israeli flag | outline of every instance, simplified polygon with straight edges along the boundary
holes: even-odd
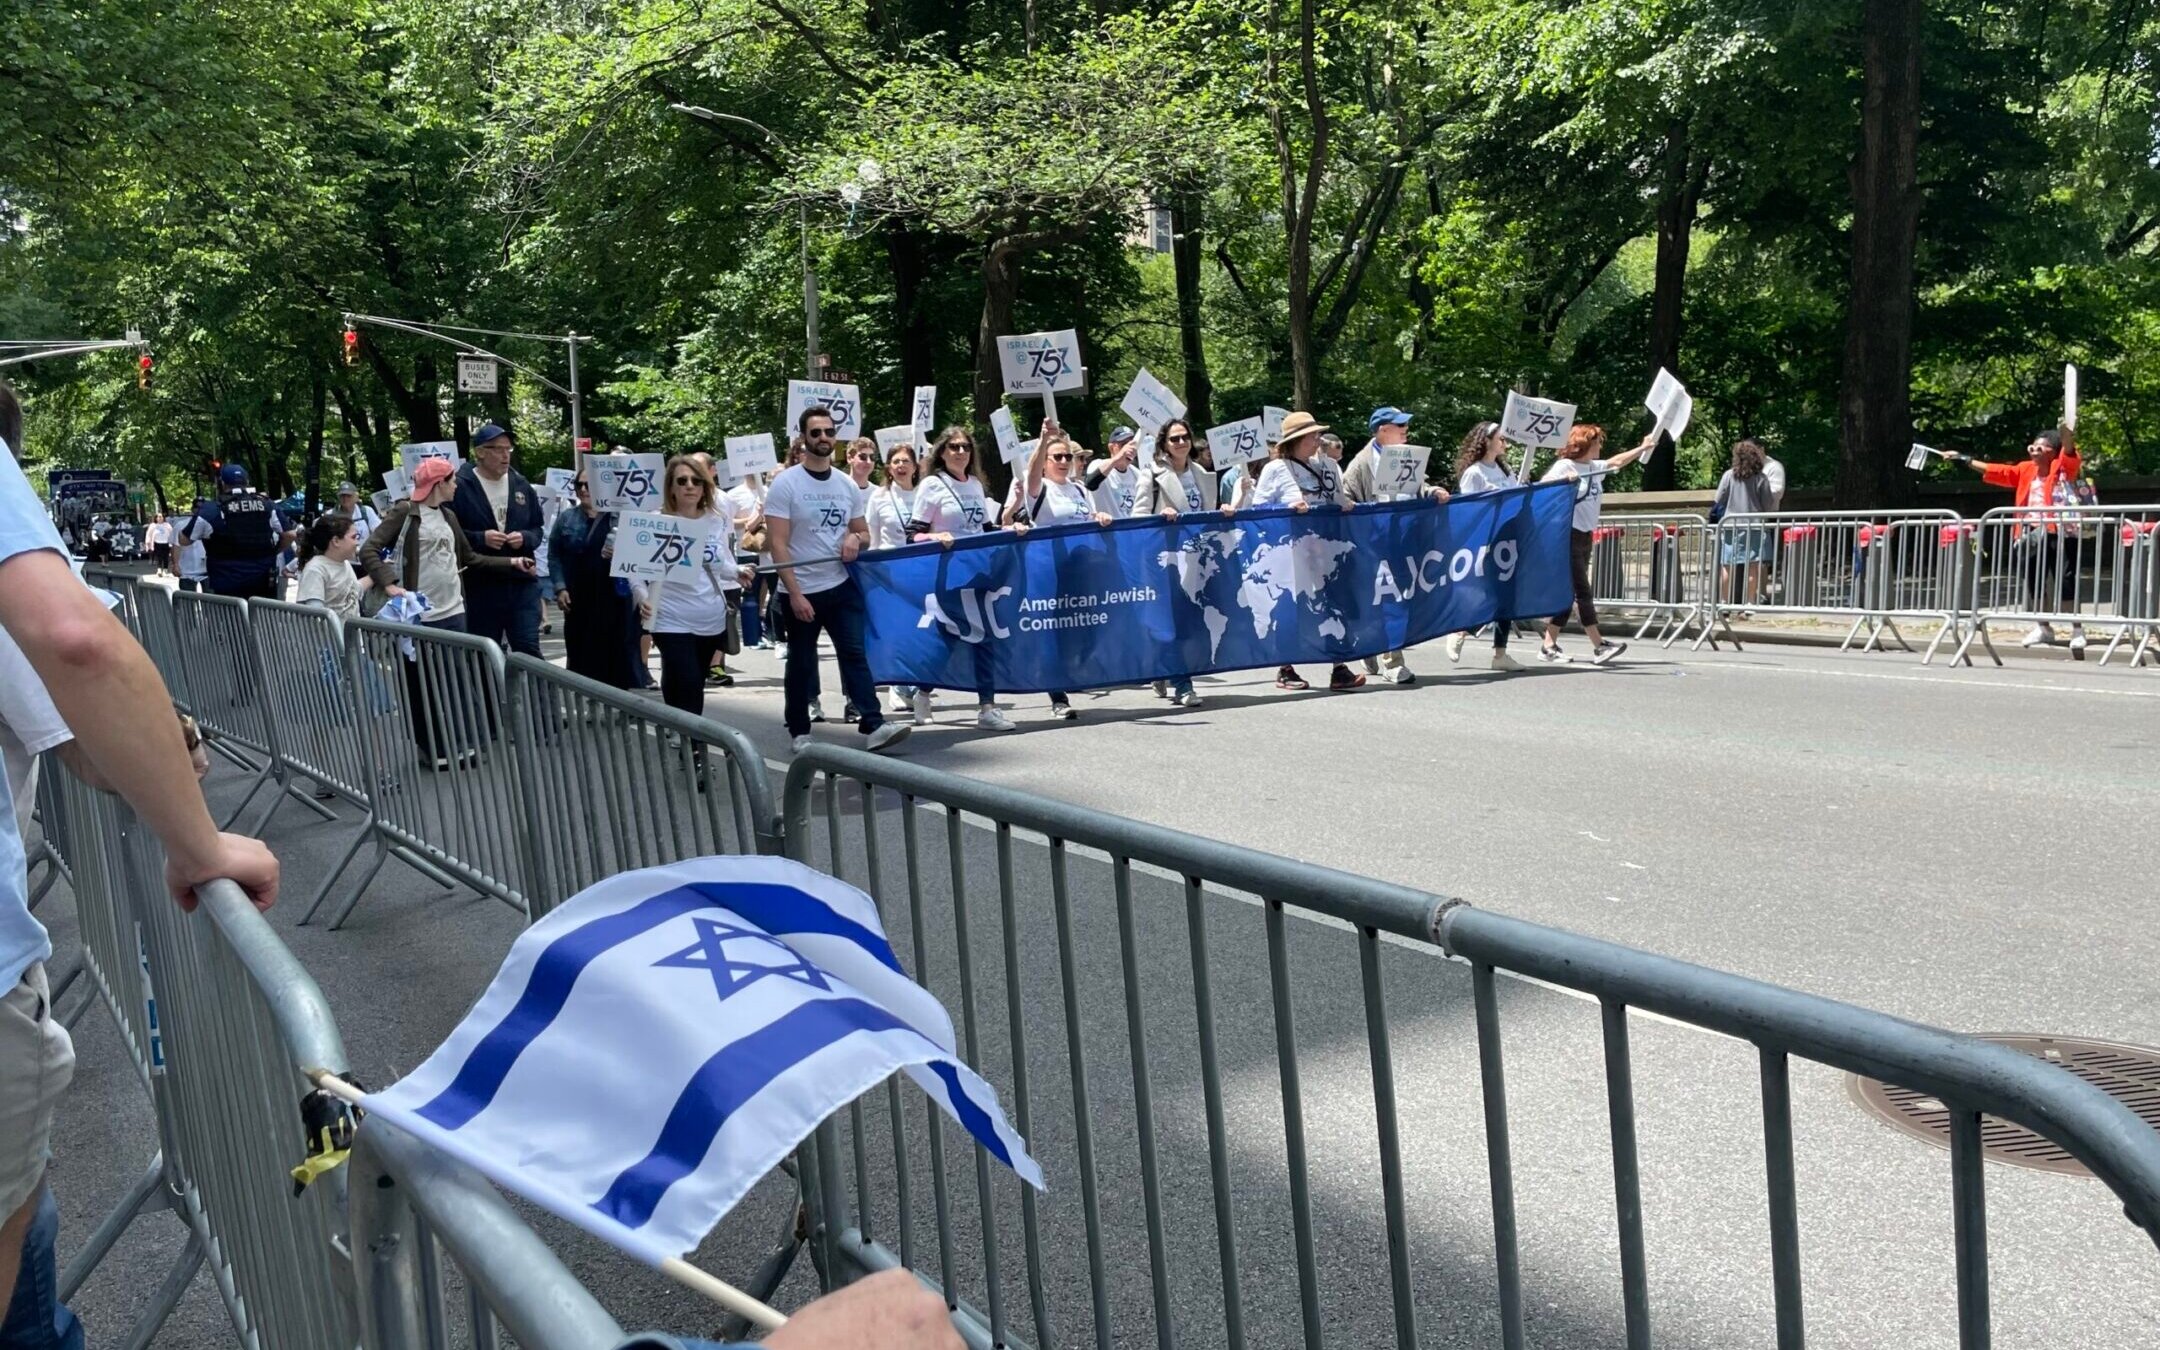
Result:
[[[788,859],[711,857],[619,875],[581,892],[518,937],[494,981],[448,1040],[417,1070],[365,1102],[370,1111],[480,1170],[497,1183],[653,1265],[694,1248],[728,1210],[825,1118],[900,1069],[994,1156],[1039,1189],[1044,1174],[1005,1119],[993,1089],[958,1059],[951,1020],[937,999],[903,973],[871,900],[859,890]]]

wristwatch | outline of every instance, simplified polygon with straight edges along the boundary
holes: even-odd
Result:
[[[184,713],[178,713],[178,718],[183,734],[186,749],[191,753],[203,744],[203,738],[198,723],[192,716]]]

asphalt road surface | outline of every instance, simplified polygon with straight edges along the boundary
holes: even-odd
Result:
[[[959,698],[905,747],[918,763],[1462,898],[1496,910],[1962,1030],[2067,1034],[2160,1045],[2160,929],[2147,914],[2160,872],[2160,680],[2153,672],[2029,660],[1971,672],[1790,646],[1695,654],[1637,646],[1620,664],[1491,676],[1476,648],[1454,669],[1436,645],[1411,653],[1418,686],[1283,695],[1262,671],[1199,682],[1203,708],[1174,709],[1139,689],[1075,697],[1079,721],[1053,722],[1040,695],[1005,700],[1021,730],[980,733]],[[1071,1049],[1085,1057],[1111,1341],[1149,1344],[1159,1325],[1143,1191],[1125,969],[1131,965],[1152,1093],[1168,1315],[1183,1344],[1223,1342],[1223,1280],[1197,1044],[1190,915],[1176,881],[1135,870],[1127,952],[1110,864],[1075,850],[1065,861],[1079,1026],[1067,1024],[1048,848],[918,808],[912,897],[901,805],[843,793],[842,871],[863,883],[865,819],[880,839],[876,885],[902,955],[962,1019],[955,942],[965,933],[974,956],[978,1063],[1016,1106],[1015,1028],[1024,1038],[1032,1138],[1051,1178],[1031,1244],[1011,1177],[989,1182],[1003,1268],[996,1290],[1016,1338],[1094,1343]],[[1709,1349],[1774,1343],[1755,1051],[1725,1038],[1639,1014],[1631,1020],[1652,1322],[1659,1344]],[[1948,1154],[1863,1116],[1839,1073],[1795,1064],[1794,1108],[1809,1341],[1821,1346],[1955,1346]],[[1536,984],[1501,983],[1529,1342],[1554,1348],[1624,1343],[1597,1006]],[[290,869],[279,926],[324,987],[364,1080],[386,1082],[424,1056],[468,1008],[518,929],[512,910],[388,867],[341,933],[292,924],[352,832],[287,804],[268,833]],[[1421,1344],[1497,1345],[1490,1208],[1467,971],[1426,950],[1383,949]],[[1329,1345],[1386,1344],[1394,1333],[1357,944],[1346,930],[1295,916],[1287,927],[1321,1327]],[[1203,896],[1245,1338],[1252,1346],[1301,1344],[1299,1280],[1264,921],[1249,898]],[[1987,1174],[1997,1346],[2132,1346],[2160,1338],[2160,1258],[2093,1181],[1993,1165]],[[85,1017],[54,1170],[71,1251],[155,1147],[150,1113],[102,1010]],[[896,1245],[895,1184],[909,1177],[916,1264],[939,1269],[925,1114],[916,1094],[897,1154],[882,1091],[869,1098],[860,1127],[873,1235]],[[548,1222],[577,1272],[626,1325],[710,1333],[716,1319],[669,1285]],[[159,1216],[139,1224],[76,1302],[100,1342],[119,1335],[178,1248],[178,1224]],[[753,652],[707,711],[749,731],[776,765],[786,757],[776,659]],[[747,1274],[786,1215],[785,1189],[769,1179],[696,1255],[723,1276]],[[947,1131],[956,1286],[987,1307],[975,1167]],[[232,1339],[207,1278],[199,1278],[156,1345],[222,1347]],[[63,948],[74,939],[65,904],[48,907]],[[954,840],[967,911],[953,905]],[[782,1300],[811,1288],[799,1269]]]

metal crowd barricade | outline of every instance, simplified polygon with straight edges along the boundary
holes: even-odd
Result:
[[[312,920],[361,844],[372,837],[377,845],[374,858],[348,897],[332,913],[331,928],[341,927],[386,859],[394,856],[447,885],[462,882],[529,915],[529,796],[521,783],[516,756],[505,738],[502,652],[493,642],[464,633],[362,619],[343,625],[347,685],[370,731],[358,739],[366,757],[363,779],[372,808],[369,828],[350,846],[301,920]]]
[[[1957,652],[1963,658],[1977,640],[1998,666],[2002,663],[1989,630],[1991,623],[2008,622],[2047,627],[2062,624],[2105,630],[2111,637],[2101,659],[2104,664],[2126,642],[2134,642],[2129,659],[2134,667],[2154,655],[2155,634],[2160,628],[2160,604],[2156,604],[2155,529],[2160,522],[2160,505],[2005,507],[1987,511],[1976,524],[1979,565],[1971,606],[1972,622]]]
[[[1202,1340],[1303,1342],[1416,1344],[1420,1319],[1455,1296],[1420,1278],[1405,1193],[1404,1156],[1427,1157],[1430,1137],[1403,1138],[1383,964],[1385,947],[1439,948],[1470,963],[1493,1218],[1500,1346],[1520,1350],[1526,1332],[1495,974],[1508,970],[1601,1000],[1626,1343],[1647,1347],[1649,1303],[1628,1042],[1630,1007],[1747,1040],[1760,1050],[1772,1260],[1780,1350],[1802,1345],[1801,1284],[1787,1061],[1796,1057],[1921,1088],[1949,1104],[1957,1130],[1952,1162],[1959,1322],[1967,1345],[1985,1345],[1989,1315],[1979,1142],[1981,1112],[2019,1122],[2064,1145],[2111,1187],[2135,1223],[2160,1242],[2160,1136],[2097,1088],[2019,1053],[1833,1002],[1484,912],[1432,894],[1240,848],[876,756],[821,744],[793,761],[782,800],[789,854],[863,886],[879,904],[906,969],[957,1011],[962,1056],[1011,1091],[1012,1117],[1054,1180],[1041,1199],[973,1151],[972,1166],[947,1156],[945,1123],[889,1083],[819,1128],[804,1189],[821,1267],[834,1282],[898,1264],[941,1289],[972,1346]],[[1377,1176],[1348,1177],[1344,1159],[1308,1154],[1307,1114],[1342,1120],[1344,1079],[1367,1080]],[[1322,1247],[1385,1256],[1389,1301],[1323,1276]],[[1297,1020],[1319,1012],[1339,1033],[1360,1022],[1364,1040],[1327,1039],[1321,1096],[1307,1098]],[[1316,1217],[1315,1170],[1330,1190],[1377,1188],[1349,1226]],[[1287,1232],[1294,1255],[1277,1279],[1248,1280],[1253,1245]],[[1190,1155],[1205,1135],[1206,1175]],[[1280,1161],[1280,1182],[1251,1175]]]
[[[1955,513],[1944,509],[1888,512],[1838,511],[1726,515],[1717,527],[1713,564],[1721,622],[1734,611],[1818,616],[1853,620],[1840,649],[1848,649],[1866,631],[1862,651],[1874,650],[1885,632],[1906,651],[1914,650],[1897,627],[1897,620],[1933,621],[1949,631],[1957,629],[1962,578],[1956,567],[1962,551],[1943,546],[1943,530],[1963,523]],[[1750,570],[1760,567],[1761,592],[1748,595]]]
[[[172,591],[156,584],[137,586],[135,607],[136,635],[162,679],[176,706],[192,714],[193,703]]]
[[[1702,515],[1608,515],[1594,532],[1591,571],[1594,596],[1599,609],[1644,613],[1635,639],[1653,638],[1667,648],[1699,626],[1705,639],[1715,650],[1718,600],[1712,581],[1715,575],[1712,557],[1713,529]],[[1737,645],[1728,628],[1726,636]]]
[[[511,655],[506,668],[512,739],[519,758],[533,859],[531,898],[534,919],[579,890],[618,872],[716,853],[778,853],[778,814],[762,757],[747,736],[736,729],[603,685],[525,655]]]
[[[242,832],[258,835],[268,824],[279,804],[289,796],[327,820],[336,815],[294,784],[279,747],[280,727],[268,699],[266,670],[244,600],[205,593],[181,593],[171,598],[180,651],[186,670],[190,710],[205,731],[207,745],[253,776],[253,780],[224,823],[229,827],[239,820],[266,785],[273,789],[267,810]]]

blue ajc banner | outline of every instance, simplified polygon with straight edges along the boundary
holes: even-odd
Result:
[[[864,554],[851,568],[868,605],[867,648],[876,681],[972,691],[983,661],[998,692],[1034,692],[1107,687],[1181,675],[1346,660],[1400,648],[1497,620],[1549,616],[1570,603],[1569,540],[1576,485],[1561,481],[1434,503],[1423,500],[1296,513],[1282,508],[1051,528]]]

